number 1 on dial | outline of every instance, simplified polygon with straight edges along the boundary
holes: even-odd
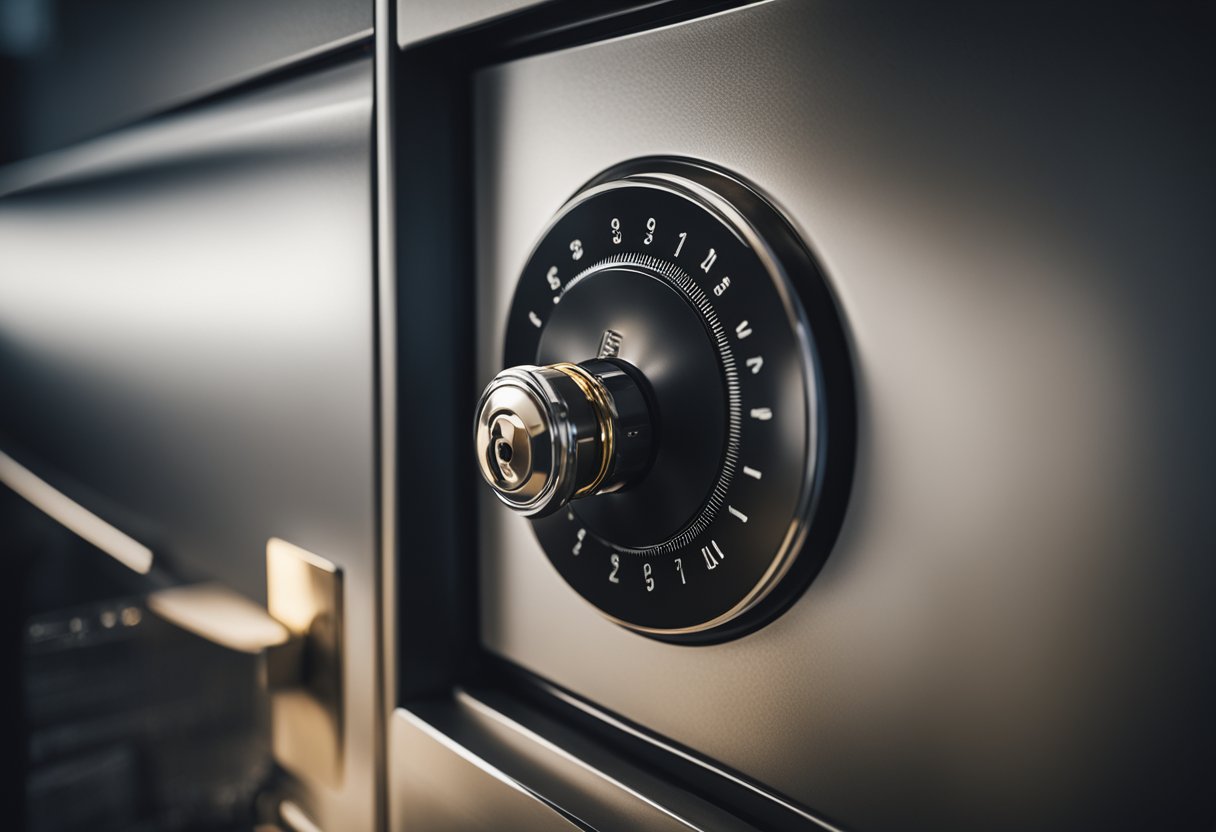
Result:
[[[679,239],[679,243],[675,251],[673,256],[678,257],[686,240],[687,236],[687,232],[682,232],[678,235]]]

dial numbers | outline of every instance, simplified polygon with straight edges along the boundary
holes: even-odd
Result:
[[[564,515],[531,521],[538,538],[562,577],[586,599],[616,622],[667,638],[716,627],[770,590],[764,583],[777,557],[793,557],[797,551],[783,551],[803,497],[806,465],[813,452],[810,429],[813,367],[805,356],[786,298],[797,294],[776,286],[781,274],[770,271],[747,236],[685,194],[663,185],[634,187],[624,183],[575,202],[558,217],[532,254],[512,308],[504,365],[539,363],[551,316],[569,315],[580,287],[606,268],[639,268],[666,282],[666,272],[656,272],[644,258],[658,258],[700,288],[700,301],[685,296],[692,313],[702,317],[707,338],[712,337],[710,313],[720,329],[737,382],[738,434],[720,465],[733,465],[734,475],[722,497],[697,509],[710,518],[703,530],[677,548],[650,553],[621,545],[608,525],[591,523],[577,500]],[[648,373],[644,358],[653,338],[671,337],[671,330],[636,331],[636,320],[596,321],[568,361],[594,359],[611,333],[616,351],[606,351]]]
[[[629,228],[645,229],[633,242],[639,254],[654,242],[659,228],[676,229],[671,257],[689,259],[692,269],[685,271],[703,288],[705,301],[722,319],[733,342],[748,342],[749,354],[737,357],[743,418],[740,451],[746,454],[760,442],[751,433],[778,419],[768,382],[760,382],[759,370],[769,359],[752,353],[782,351],[772,334],[783,332],[776,326],[760,331],[756,322],[772,318],[765,305],[758,306],[746,286],[763,285],[765,277],[755,266],[745,267],[751,252],[715,222],[693,221],[686,211],[662,211],[658,204],[640,203],[641,211],[618,204],[605,205],[603,211],[590,215],[563,235],[568,256],[575,257],[575,245],[580,268],[629,251]],[[703,534],[672,554],[643,556],[622,552],[584,526],[563,521],[562,546],[571,571],[562,572],[580,588],[582,564],[599,572],[595,584],[603,589],[583,592],[598,606],[610,607],[624,596],[636,596],[636,602],[658,610],[674,598],[706,606],[728,606],[739,585],[745,585],[763,570],[765,550],[775,548],[776,541],[756,546],[756,540],[739,535],[768,520],[766,512],[755,509],[766,499],[763,494],[739,494],[715,508],[719,516]],[[577,270],[563,275],[558,267],[547,266],[541,272],[545,291],[560,295],[583,275]],[[599,329],[585,359],[602,350],[605,331]],[[738,468],[742,482],[758,482],[751,472],[760,470],[751,465]],[[531,363],[538,359],[529,347],[518,363]],[[550,518],[533,523],[545,538],[544,528],[555,522]],[[601,235],[590,233],[583,227],[600,223]],[[619,356],[631,357],[625,340]],[[692,241],[698,242],[697,249],[687,249]]]

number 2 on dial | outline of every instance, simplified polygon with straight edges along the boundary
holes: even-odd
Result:
[[[620,583],[619,578],[617,574],[620,566],[620,558],[618,554],[614,553],[610,556],[610,561],[612,568],[609,577],[610,582],[615,583]]]

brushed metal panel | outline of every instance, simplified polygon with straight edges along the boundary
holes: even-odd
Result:
[[[422,0],[394,0],[397,4],[397,44],[403,48],[440,35],[468,27],[484,24],[496,18],[543,4],[546,0],[447,0],[443,2],[426,2]]]
[[[220,581],[264,604],[266,540],[280,536],[330,559],[343,573],[350,602],[345,621],[345,779],[341,790],[319,789],[300,798],[324,829],[373,828],[377,717],[377,605],[357,601],[376,597],[373,407],[373,304],[371,159],[372,61],[362,60],[256,93],[166,119],[7,171],[0,192],[0,448],[65,494],[147,545],[175,571]]]
[[[372,34],[372,6],[368,0],[212,0],[202,3],[163,3],[156,0],[109,0],[104,4],[83,0],[61,0],[55,3],[7,3],[9,14],[0,13],[0,29],[11,24],[10,32],[0,31],[0,53],[11,52],[11,73],[0,70],[18,107],[8,128],[23,155],[59,148],[228,87],[292,60]]]
[[[756,828],[634,765],[540,713],[505,696],[458,691],[454,702],[416,703],[410,710],[398,709],[391,718],[391,754],[397,763],[393,775],[394,818],[390,827],[395,830],[490,829],[566,828],[660,832],[711,830],[718,832],[755,832]]]
[[[1208,376],[1216,338],[1214,167],[1212,20],[1140,11],[960,10],[770,2],[647,33],[520,61],[481,73],[476,84],[480,384],[498,370],[506,308],[518,273],[547,218],[588,178],[625,158],[661,153],[703,158],[746,175],[786,211],[827,268],[852,333],[861,407],[858,472],[840,542],[810,590],[775,624],[733,643],[691,649],[649,641],[608,624],[561,583],[523,523],[487,496],[482,502],[482,638],[490,649],[666,737],[711,757],[852,828],[917,830],[1122,828],[1192,823],[1211,784],[1216,691],[1215,516],[1211,509],[1216,403]]]
[[[390,722],[391,756],[398,763],[393,767],[391,788],[396,809],[388,827],[395,832],[475,832],[479,830],[526,829],[542,832],[571,832],[583,829],[531,792],[456,743],[442,732],[409,712],[396,711]]]

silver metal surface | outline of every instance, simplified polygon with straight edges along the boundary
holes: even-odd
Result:
[[[452,2],[419,2],[415,0],[391,0],[397,8],[396,40],[399,46],[404,48],[416,43],[467,27],[484,24],[494,19],[539,5],[545,0],[456,0]]]
[[[388,773],[400,767],[389,751],[392,710],[397,701],[401,654],[397,634],[398,522],[397,453],[399,370],[397,353],[398,255],[396,240],[397,122],[400,97],[395,93],[399,53],[393,36],[396,24],[397,0],[374,0],[375,49],[374,64],[374,234],[375,350],[377,357],[375,379],[374,442],[378,452],[375,485],[376,542],[378,587],[365,597],[379,624],[379,662],[375,662],[373,708],[379,728],[375,738],[379,770],[386,775],[377,777],[373,789],[376,829],[387,828],[391,811],[388,790]]]
[[[540,796],[462,746],[443,728],[439,728],[407,711],[398,710],[390,720],[389,755],[396,763],[392,769],[390,791],[393,797],[389,829],[398,832],[424,829],[433,832],[458,832],[512,828],[535,830],[539,832],[567,832],[587,829],[559,811]]]
[[[547,829],[644,830],[648,832],[711,830],[718,832],[755,832],[753,827],[618,756],[542,714],[505,697],[461,691],[454,702],[421,703],[410,710],[398,710],[392,718],[391,743],[405,770],[394,774],[393,790],[401,795],[400,810],[389,828],[397,830]]]
[[[287,66],[371,37],[372,12],[365,0],[215,0],[203,4],[169,5],[152,0],[116,0],[105,5],[28,6],[22,11],[19,4],[6,4],[13,12],[0,26],[22,17],[41,19],[41,32],[28,40],[29,53],[11,55],[17,75],[10,77],[21,94],[23,117],[8,125],[21,151],[40,153],[122,127]],[[10,39],[0,36],[0,48]]]
[[[365,59],[111,136],[6,173],[0,181],[0,425],[0,446],[62,493],[156,550],[159,561],[178,574],[217,580],[259,603],[266,601],[264,541],[275,535],[333,557],[351,598],[375,598],[378,592],[374,492],[372,195],[371,191],[372,65]],[[378,622],[375,604],[356,604],[344,618],[344,785],[339,789],[302,787],[296,798],[324,829],[373,829],[378,741]]]
[[[504,322],[516,279],[538,234],[561,204],[597,173],[632,156],[673,155],[705,159],[748,178],[785,212],[825,266],[852,332],[860,399],[859,458],[849,515],[834,551],[811,588],[782,618],[740,641],[692,650],[643,639],[608,624],[561,583],[523,522],[488,498],[482,500],[482,639],[491,649],[627,719],[853,829],[1073,829],[1153,817],[1180,804],[1169,795],[1202,793],[1210,769],[1198,763],[1216,735],[1209,704],[1216,696],[1215,613],[1207,597],[1216,575],[1216,520],[1206,499],[1216,458],[1216,404],[1201,367],[1216,346],[1211,147],[1216,137],[1184,24],[1127,11],[1104,19],[1099,38],[1081,13],[964,15],[772,1],[639,35],[516,62],[481,74],[476,85],[480,372],[486,378],[500,366]]]

